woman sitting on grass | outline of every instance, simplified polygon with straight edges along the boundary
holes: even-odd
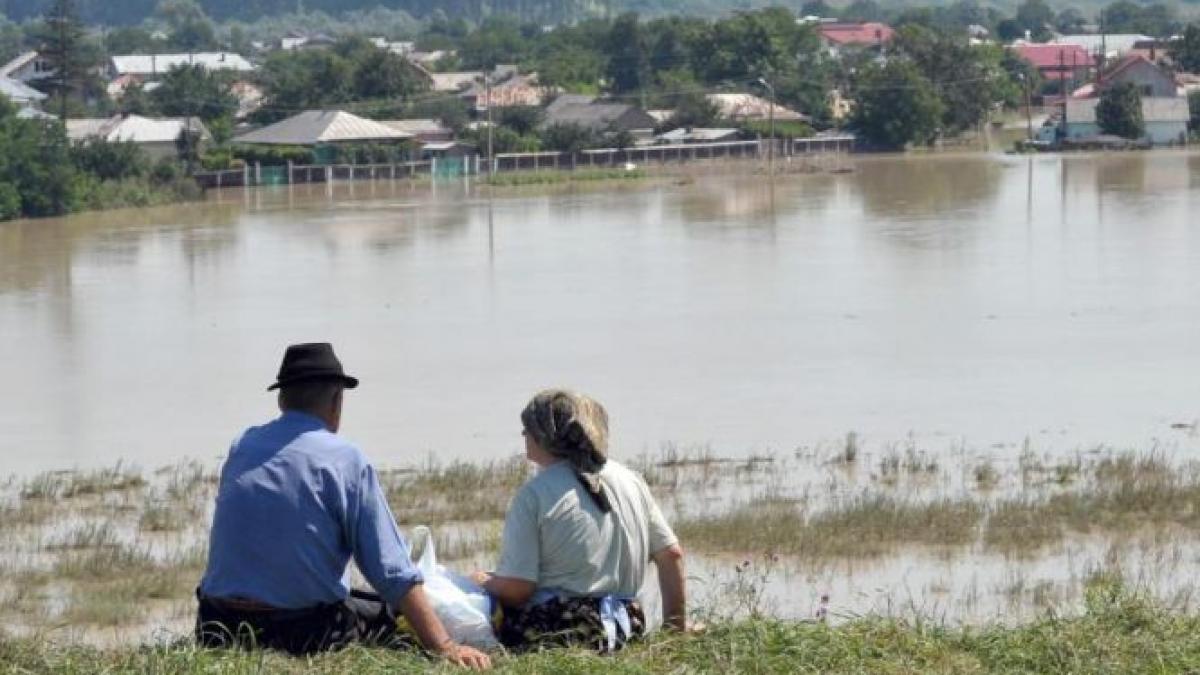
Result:
[[[646,484],[638,474],[607,457],[608,421],[604,408],[591,398],[564,390],[547,390],[536,395],[521,413],[527,457],[540,467],[537,475],[520,488],[509,507],[504,528],[500,562],[494,573],[477,573],[476,579],[505,606],[499,637],[507,647],[519,649],[575,644],[610,652],[644,631],[644,615],[636,598],[650,560],[657,565],[665,625],[680,629],[685,627],[685,588],[682,549]]]

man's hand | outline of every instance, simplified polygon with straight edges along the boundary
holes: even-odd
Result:
[[[474,648],[449,641],[447,645],[438,650],[438,655],[456,665],[475,670],[486,670],[491,668],[492,664],[489,655]]]
[[[482,587],[485,586],[488,580],[492,575],[488,572],[481,570],[476,570],[469,575],[469,578],[477,585]]]

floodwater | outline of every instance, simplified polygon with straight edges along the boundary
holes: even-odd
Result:
[[[1200,153],[1158,152],[1114,155],[1010,157],[993,155],[863,158],[845,165],[852,171],[780,176],[713,174],[655,182],[486,193],[459,181],[418,187],[400,181],[221,192],[202,204],[0,224],[0,343],[4,348],[0,411],[0,462],[7,473],[111,465],[117,458],[154,468],[188,456],[216,462],[240,429],[274,415],[274,398],[266,392],[286,343],[328,339],[363,386],[347,395],[343,429],[382,466],[506,456],[520,448],[518,411],[536,389],[560,384],[591,393],[610,408],[615,456],[655,453],[664,442],[709,444],[719,456],[792,449],[857,433],[866,445],[917,437],[929,446],[1014,446],[1031,437],[1039,448],[1069,452],[1099,444],[1140,448],[1165,441],[1189,451],[1200,448],[1195,425],[1200,409]]]

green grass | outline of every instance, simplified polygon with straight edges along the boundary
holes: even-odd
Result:
[[[645,178],[649,175],[645,170],[639,169],[627,170],[620,168],[581,169],[571,171],[549,169],[538,171],[519,171],[499,173],[484,180],[486,184],[498,187],[510,187],[591,181],[614,180],[636,180]]]
[[[497,656],[498,673],[1183,673],[1200,671],[1200,617],[1173,611],[1108,579],[1101,579],[1088,586],[1085,611],[1071,618],[1051,615],[1019,627],[957,628],[926,622],[879,617],[864,618],[841,625],[759,619],[714,624],[705,634],[685,636],[659,634],[610,658],[576,650],[556,650],[521,656]],[[385,673],[456,672],[451,668],[416,654],[354,648],[306,660],[274,654],[200,650],[184,642],[152,647],[104,649],[55,643],[42,638],[0,639],[0,667],[9,672],[32,673],[298,673]]]

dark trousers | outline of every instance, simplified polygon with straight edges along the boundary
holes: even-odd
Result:
[[[244,604],[205,598],[197,592],[198,612],[195,632],[197,641],[201,646],[213,648],[275,649],[299,656],[340,649],[352,643],[362,643],[393,648],[409,648],[415,644],[407,635],[396,633],[396,616],[377,594],[354,590],[346,600],[303,609],[291,610],[246,608]]]

